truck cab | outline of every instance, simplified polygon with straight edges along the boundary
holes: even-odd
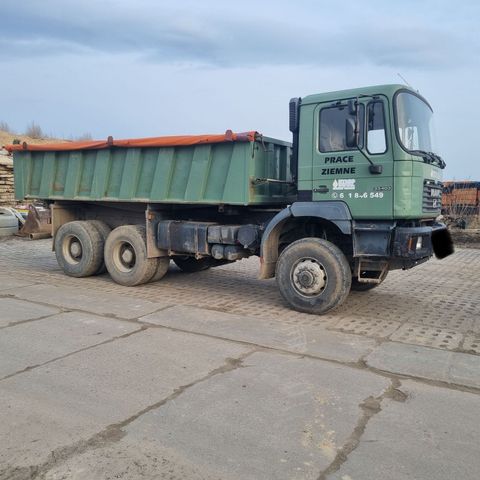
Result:
[[[310,201],[341,200],[347,204],[353,218],[358,219],[412,220],[423,221],[433,220],[440,214],[442,169],[446,165],[436,152],[433,111],[428,102],[414,90],[401,85],[385,85],[309,96],[293,100],[298,109],[297,123],[291,126],[298,145],[298,191],[299,199]]]
[[[352,290],[368,290],[377,286],[384,280],[389,270],[410,268],[428,260],[434,252],[440,259],[454,251],[446,226],[436,221],[441,212],[442,171],[446,165],[436,150],[432,107],[419,93],[403,85],[382,85],[311,95],[304,98],[293,98],[290,102],[290,129],[293,135],[292,164],[298,188],[297,201],[290,207],[290,216],[280,214],[277,219],[282,231],[275,233],[276,226],[273,220],[263,238],[262,278],[273,276],[273,264],[278,275],[278,259],[270,235],[281,245],[283,235],[291,243],[300,230],[317,232],[312,236],[322,236],[339,247],[347,259],[352,273]],[[307,263],[303,269],[308,271],[304,278],[307,286],[316,273]],[[297,284],[297,291],[302,294],[302,288]],[[303,293],[307,298],[309,287]]]

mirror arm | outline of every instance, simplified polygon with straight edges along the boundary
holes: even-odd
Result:
[[[355,142],[357,150],[361,153],[370,164],[369,167],[369,172],[372,174],[381,174],[383,171],[383,166],[375,164],[363,150],[359,146],[359,117],[358,119],[359,109],[358,107],[359,103],[359,97],[356,97],[354,105],[355,105],[355,131],[354,129],[355,137]]]
[[[369,167],[369,172],[372,174],[381,174],[383,171],[383,167],[384,166],[373,163],[372,161],[366,153],[357,145],[358,150],[365,158],[370,164]]]

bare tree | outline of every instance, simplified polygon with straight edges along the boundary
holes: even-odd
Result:
[[[0,130],[5,132],[8,133],[12,133],[12,131],[8,123],[4,121],[0,121]]]

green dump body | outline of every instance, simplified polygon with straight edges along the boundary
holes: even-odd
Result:
[[[290,168],[291,154],[290,143],[258,135],[254,141],[232,141],[208,144],[167,147],[116,147],[97,149],[34,151],[27,149],[14,151],[15,194],[17,199],[35,199],[56,200],[188,204],[221,204],[242,205],[285,204],[291,201],[296,193]]]

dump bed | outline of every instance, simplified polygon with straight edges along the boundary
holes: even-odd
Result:
[[[214,204],[246,205],[287,203],[295,193],[290,166],[291,147],[289,143],[263,136],[255,132],[239,134],[228,131],[223,135],[210,135],[179,137],[160,137],[143,139],[99,141],[36,145],[19,144],[5,147],[14,154],[15,193],[17,199],[69,200],[83,201]]]

